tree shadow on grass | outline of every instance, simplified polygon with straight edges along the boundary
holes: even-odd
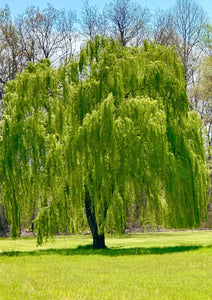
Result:
[[[155,247],[147,248],[143,247],[127,248],[110,248],[94,250],[92,245],[87,245],[85,246],[79,246],[76,248],[61,248],[57,249],[53,248],[49,249],[45,249],[30,251],[10,251],[0,252],[0,256],[6,256],[10,257],[15,256],[30,256],[53,255],[62,255],[66,256],[73,255],[98,255],[115,257],[120,256],[127,256],[132,255],[130,256],[143,255],[160,255],[172,253],[177,253],[197,250],[202,249],[212,249],[212,246],[200,246],[196,245],[186,246],[161,247]]]

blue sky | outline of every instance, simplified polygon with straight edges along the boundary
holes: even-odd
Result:
[[[46,7],[48,2],[52,4],[55,8],[59,9],[63,8],[76,10],[79,15],[80,11],[83,5],[84,0],[46,0],[5,0],[7,1],[1,0],[0,3],[0,8],[2,8],[6,3],[10,6],[11,12],[13,16],[17,16],[19,14],[24,12],[24,10],[30,6],[38,6],[42,9]],[[167,9],[173,6],[175,2],[175,0],[137,0],[136,2],[140,3],[142,6],[150,8],[152,10],[159,8],[163,9]],[[198,0],[199,3],[204,9],[208,14],[211,19],[212,17],[212,0]],[[104,5],[110,0],[90,0],[90,3],[93,4],[97,5],[100,9],[104,7]]]

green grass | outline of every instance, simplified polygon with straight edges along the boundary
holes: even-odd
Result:
[[[212,231],[186,231],[179,232],[125,235],[118,237],[107,237],[106,241],[108,249],[94,251],[90,245],[92,241],[90,236],[80,236],[58,237],[41,247],[37,247],[35,238],[21,238],[16,240],[0,238],[0,299],[102,299],[212,299]]]

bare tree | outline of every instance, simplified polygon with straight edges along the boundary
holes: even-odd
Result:
[[[96,5],[90,5],[88,0],[86,0],[84,3],[81,13],[81,18],[80,23],[82,31],[83,39],[83,40],[87,41],[88,40],[94,40],[97,35],[107,35],[107,32],[108,26],[106,18],[104,15],[100,13]]]
[[[187,86],[194,80],[194,67],[199,61],[201,53],[201,48],[200,46],[203,39],[204,33],[204,25],[206,21],[206,15],[202,7],[194,0],[177,0],[173,10],[174,23],[174,27],[178,36],[180,40],[180,47],[178,50],[184,67]]]
[[[135,3],[130,0],[117,0],[113,1],[110,1],[106,6],[105,10],[105,14],[110,21],[110,30],[114,38],[120,38],[122,46],[126,46],[128,44],[140,45],[143,40],[146,36],[148,25],[150,18],[150,13],[148,9],[142,7],[138,4]]]
[[[24,66],[23,61],[22,52],[19,44],[19,40],[18,33],[14,24],[11,17],[9,7],[5,6],[0,12],[0,98],[2,98],[4,94],[4,89],[5,83],[9,80],[14,79],[17,72],[21,72]]]
[[[62,53],[61,59],[64,60],[64,59],[72,57],[75,53],[77,45],[77,40],[79,36],[79,33],[76,27],[76,25],[78,21],[76,12],[70,9],[71,10],[65,11],[67,10],[63,10],[60,12],[59,31],[60,33],[61,31],[62,39]]]
[[[161,44],[168,46],[174,46],[179,45],[179,40],[174,27],[174,18],[172,13],[171,10],[165,10],[167,11],[161,10],[160,9],[155,12],[154,18],[153,29],[153,38],[156,43]]]
[[[37,61],[43,58],[49,58],[52,63],[56,64],[67,55],[69,55],[72,51],[73,34],[74,30],[74,24],[76,21],[76,14],[70,10],[69,12],[61,11],[55,9],[52,5],[48,4],[47,8],[41,11],[39,8],[33,7],[28,8],[23,15],[19,16],[16,22],[18,28],[21,41],[22,48],[25,54],[29,61]]]

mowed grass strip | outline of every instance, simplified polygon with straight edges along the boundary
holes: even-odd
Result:
[[[42,247],[36,247],[36,240],[32,238],[21,238],[15,241],[10,239],[0,239],[0,299],[212,299],[212,286],[211,282],[212,274],[212,231],[195,231],[193,232],[179,232],[148,234],[124,235],[120,237],[106,237],[108,249],[102,250],[93,250],[90,246],[92,241],[90,236],[58,237]]]

